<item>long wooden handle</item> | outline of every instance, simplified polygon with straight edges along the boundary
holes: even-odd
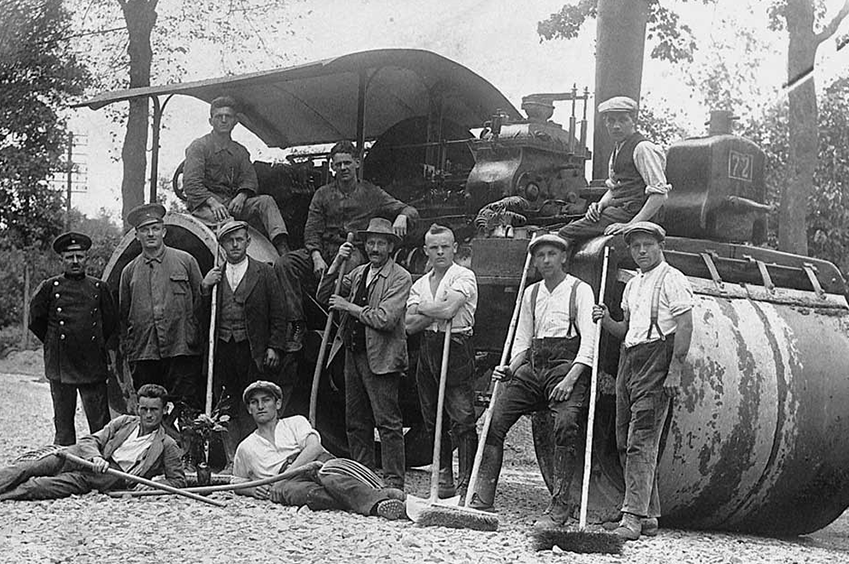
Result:
[[[602,324],[600,319],[596,324],[595,331],[595,336],[589,398],[589,407],[586,436],[581,501],[579,520],[579,529],[586,529],[587,519],[589,483],[590,485],[592,459],[593,431],[596,407],[596,400],[598,381],[599,359]],[[602,266],[601,283],[599,291],[599,304],[604,304],[610,248],[605,245]]]
[[[315,429],[317,416],[317,399],[321,373],[323,368],[324,359],[332,327],[334,311],[331,308],[328,313],[320,347],[314,371],[311,388],[309,411],[309,422]],[[335,283],[334,290],[334,295],[340,292],[345,272],[345,266],[348,260],[346,259],[341,262]],[[346,242],[353,243],[354,237],[354,233],[348,233]]]
[[[211,294],[210,320],[208,340],[207,377],[207,381],[205,403],[205,414],[210,417],[212,413],[213,395],[213,382],[214,356],[216,329],[218,292],[220,283],[213,286]],[[220,265],[220,251],[216,248],[214,263],[214,269]]]
[[[501,382],[495,380],[489,404],[484,415],[484,422],[479,439],[471,474],[465,498],[464,505],[468,506],[474,492],[479,475],[486,440],[491,423],[493,410]],[[532,259],[529,252],[526,257],[510,323],[501,356],[499,366],[507,363],[512,346],[518,321],[523,296]]]
[[[453,319],[449,319],[446,325],[443,344],[441,365],[437,399],[436,416],[434,433],[431,475],[430,502],[435,503],[438,499],[439,475],[441,463],[440,457],[441,453],[444,400],[447,379]]]
[[[114,469],[108,467],[106,473],[123,479],[127,481],[146,485],[160,490],[179,495],[219,507],[225,507],[225,504],[219,501],[206,498],[195,493],[187,492],[169,485],[160,483]],[[97,467],[91,462],[65,451],[60,451],[58,454],[75,463],[84,467],[97,471]]]
[[[273,484],[279,481],[299,476],[316,470],[322,467],[320,463],[312,462],[267,478],[245,482],[217,485],[219,486],[204,486],[185,488],[180,489],[180,491],[201,494],[205,494],[217,492],[239,490]],[[140,491],[130,490],[125,491],[116,491],[108,492],[108,496],[119,498],[124,497],[141,497],[165,495],[172,492],[145,490]]]

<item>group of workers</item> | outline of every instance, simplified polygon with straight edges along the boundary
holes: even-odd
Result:
[[[92,434],[73,446],[102,471],[112,466],[145,477],[164,469],[166,481],[179,487],[185,480],[176,444],[162,429],[166,399],[197,406],[205,388],[202,378],[203,329],[215,300],[214,394],[234,398],[226,448],[234,480],[255,480],[302,468],[297,477],[240,492],[280,503],[342,509],[394,519],[403,516],[405,453],[399,387],[409,366],[407,336],[422,335],[415,377],[426,431],[434,436],[444,335],[450,331],[439,496],[467,495],[472,508],[492,511],[507,432],[523,414],[548,409],[554,420],[554,486],[549,507],[536,524],[544,528],[567,525],[576,513],[570,492],[584,438],[597,323],[624,343],[616,381],[616,437],[625,477],[625,493],[620,517],[611,523],[615,533],[630,540],[657,533],[660,513],[656,471],[663,425],[680,381],[692,330],[693,294],[683,274],[663,261],[664,229],[650,220],[661,209],[668,190],[663,152],[636,131],[637,102],[625,97],[613,97],[598,108],[616,145],[610,161],[607,193],[578,221],[534,238],[527,248],[541,280],[524,291],[509,365],[494,367],[492,377],[505,383],[494,407],[476,489],[467,491],[478,441],[472,386],[475,356],[472,341],[478,297],[475,273],[453,261],[458,245],[452,230],[434,223],[423,236],[430,270],[416,281],[392,256],[418,217],[418,211],[358,177],[359,154],[349,141],[335,144],[328,155],[336,178],[314,193],[305,226],[305,249],[290,250],[286,226],[272,198],[257,194],[257,180],[246,149],[230,137],[239,115],[236,100],[224,97],[210,103],[211,132],[187,148],[183,183],[190,212],[214,226],[225,259],[203,275],[193,255],[166,245],[165,209],[157,203],[140,206],[127,215],[142,251],[121,272],[117,307],[107,284],[84,273],[90,239],[81,233],[66,233],[53,242],[65,272],[42,283],[31,302],[31,328],[44,344],[45,370],[53,398],[56,445],[73,445],[76,396],[79,392]],[[300,414],[281,418],[296,378],[295,356],[302,347],[306,324],[303,296],[311,291],[341,318],[336,336],[345,352],[345,417],[350,459],[335,459],[323,448],[317,431]],[[591,286],[568,272],[569,261],[579,241],[602,234],[623,236],[640,271],[627,283],[622,300],[623,319],[617,322],[596,299]],[[54,456],[0,469],[0,499],[40,499],[119,487],[115,479],[105,479]],[[107,341],[118,336],[139,397],[138,416],[122,416],[110,422],[106,395]],[[281,255],[272,266],[249,258],[250,223],[263,231]],[[380,474],[376,474],[374,428],[380,436]],[[458,451],[458,476],[454,481],[453,449]],[[334,292],[334,282],[341,273],[341,290]],[[357,243],[345,238],[354,230]]]

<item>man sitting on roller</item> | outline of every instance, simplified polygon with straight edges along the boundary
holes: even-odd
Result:
[[[168,393],[164,387],[154,384],[145,384],[138,389],[138,416],[124,415],[112,420],[100,431],[82,438],[77,444],[68,448],[68,453],[90,461],[96,466],[97,472],[81,468],[73,462],[67,461],[59,454],[52,454],[36,460],[25,461],[0,469],[0,500],[36,500],[61,498],[88,493],[93,490],[105,491],[125,488],[124,480],[105,471],[111,468],[148,479],[164,472],[166,484],[178,488],[185,487],[185,476],[181,461],[182,453],[174,440],[167,435],[162,425],[165,404]],[[144,485],[137,485],[135,489],[150,489]]]
[[[565,272],[568,257],[566,241],[557,235],[545,234],[534,239],[528,247],[535,266],[544,279],[525,290],[509,365],[497,366],[492,375],[494,380],[509,380],[494,404],[490,433],[487,437],[477,485],[470,504],[473,508],[487,510],[492,508],[503,456],[504,440],[509,430],[522,415],[548,408],[554,419],[554,485],[550,504],[545,515],[534,524],[545,529],[564,525],[572,515],[569,492],[577,464],[577,453],[582,443],[595,338],[592,310],[594,303],[593,290],[588,284]]]
[[[302,474],[267,485],[236,490],[240,494],[273,501],[285,505],[306,506],[313,510],[340,509],[366,515],[375,515],[394,520],[405,516],[405,494],[402,490],[386,487],[380,478],[363,465],[351,460],[333,457],[322,447],[319,434],[303,416],[298,415],[281,419],[277,417],[283,397],[280,386],[267,381],[256,381],[245,389],[243,400],[258,429],[243,440],[236,450],[233,473],[235,482],[260,480],[302,467],[313,466]]]

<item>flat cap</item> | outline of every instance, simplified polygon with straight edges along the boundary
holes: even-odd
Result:
[[[660,242],[664,241],[666,236],[666,232],[664,228],[655,223],[647,221],[641,221],[627,226],[623,231],[623,236],[626,242],[629,243],[632,236],[637,233],[645,233],[653,236]]]
[[[71,231],[60,235],[52,242],[52,247],[55,252],[60,254],[68,251],[87,250],[91,247],[92,243],[91,239],[87,235],[80,233]]]
[[[225,223],[218,229],[217,239],[220,244],[225,237],[229,234],[241,229],[248,229],[248,223],[244,221],[234,220],[230,220]]]
[[[166,213],[165,207],[158,203],[150,203],[141,205],[131,210],[127,216],[127,222],[136,229],[152,223],[164,223],[163,219]]]
[[[600,114],[610,112],[629,112],[633,114],[636,114],[638,110],[638,105],[636,101],[631,98],[624,96],[615,96],[599,104],[597,111]]]
[[[536,237],[529,243],[528,248],[529,254],[533,254],[538,247],[545,244],[552,245],[560,248],[565,251],[568,250],[568,242],[557,234],[547,233]]]
[[[278,385],[269,381],[259,380],[248,385],[244,392],[242,398],[244,403],[248,404],[253,394],[262,391],[269,393],[279,400],[282,399],[283,394],[281,389]]]

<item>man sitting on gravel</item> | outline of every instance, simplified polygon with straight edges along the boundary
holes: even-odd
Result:
[[[367,515],[375,515],[394,520],[405,516],[404,504],[405,494],[402,490],[386,487],[380,478],[363,465],[351,460],[332,457],[321,445],[320,436],[303,416],[298,415],[281,419],[277,417],[283,399],[281,388],[274,383],[259,380],[249,385],[244,392],[243,400],[258,429],[243,440],[236,450],[233,472],[235,482],[263,479],[307,465],[314,466],[302,474],[264,486],[241,489],[237,493],[292,506],[306,506],[313,510],[340,509]]]
[[[32,461],[21,462],[0,469],[0,501],[56,499],[97,490],[102,491],[125,488],[124,480],[106,472],[108,467],[148,479],[164,472],[165,483],[178,488],[185,487],[185,476],[181,461],[182,453],[174,440],[166,434],[161,424],[168,391],[160,385],[145,384],[138,391],[138,416],[123,415],[113,420],[98,432],[84,437],[75,445],[68,448],[69,453],[90,461],[97,467],[97,472],[81,468],[57,453]],[[139,485],[135,489],[147,489],[147,486]]]

